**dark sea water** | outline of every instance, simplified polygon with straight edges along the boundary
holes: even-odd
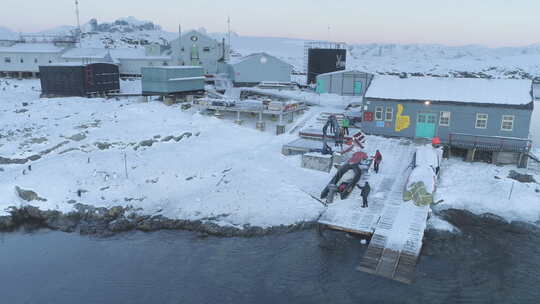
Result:
[[[99,238],[49,231],[7,233],[0,235],[0,303],[416,303],[538,303],[540,298],[540,232],[536,229],[504,224],[485,224],[480,221],[460,227],[461,233],[438,232],[428,229],[414,284],[407,285],[360,272],[355,270],[366,248],[360,241],[337,232],[321,235],[312,230],[255,238],[200,238],[197,234],[179,231],[163,231],[150,233],[136,232],[120,234],[110,238]]]

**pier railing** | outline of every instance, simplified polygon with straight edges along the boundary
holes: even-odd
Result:
[[[461,133],[450,133],[448,137],[448,143],[450,146],[468,149],[475,149],[487,151],[496,151],[528,153],[533,142],[529,139],[510,137],[492,136],[476,135]]]

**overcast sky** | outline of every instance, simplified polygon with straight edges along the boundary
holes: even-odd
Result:
[[[226,32],[227,15],[231,15],[231,29],[241,35],[301,38],[340,41],[351,43],[384,42],[395,43],[437,43],[451,45],[480,44],[490,46],[511,46],[526,45],[540,42],[540,0],[350,0],[178,0],[80,0],[81,19],[83,23],[94,17],[100,22],[113,20],[119,17],[134,16],[139,19],[150,20],[162,26],[165,30],[176,31],[180,22],[185,29],[205,27],[209,32]],[[74,0],[1,0],[0,25],[16,31],[39,31],[62,25],[75,25]]]

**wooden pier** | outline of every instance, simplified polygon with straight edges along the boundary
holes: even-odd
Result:
[[[382,176],[373,174],[373,178],[368,178],[373,188],[380,192],[370,199],[369,208],[360,208],[360,201],[357,197],[353,202],[345,201],[340,201],[328,207],[327,211],[322,215],[318,222],[332,229],[363,235],[372,237],[365,255],[361,258],[358,270],[405,283],[411,283],[414,279],[415,270],[422,246],[422,241],[427,223],[429,206],[418,207],[411,202],[403,202],[402,194],[409,171],[407,166],[415,146],[411,145],[410,147],[396,147],[397,160],[385,165],[386,172]]]

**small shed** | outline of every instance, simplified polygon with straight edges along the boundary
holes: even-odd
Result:
[[[373,79],[373,75],[368,73],[362,72],[355,70],[344,70],[342,71],[338,71],[321,74],[316,77],[317,85],[316,89],[318,93],[327,93],[336,94],[344,96],[353,96],[364,97],[368,87]]]
[[[161,67],[142,67],[142,95],[180,95],[190,93],[195,93],[204,91],[205,80],[203,67],[197,66],[165,66]]]
[[[366,133],[377,135],[427,139],[438,137],[442,144],[454,151],[463,151],[469,161],[482,159],[486,160],[491,157],[493,163],[513,163],[523,166],[527,164],[524,155],[528,153],[531,146],[529,135],[532,114],[534,106],[532,91],[532,82],[528,80],[428,77],[411,77],[405,78],[379,75],[374,77],[365,95],[362,128]]]
[[[89,97],[111,93],[116,93],[120,90],[118,66],[114,64],[100,63],[86,64],[67,63],[63,64],[49,65],[39,67],[42,93],[42,97],[76,96]]]
[[[536,79],[534,80],[533,81],[533,92],[534,100],[536,101],[540,101],[540,79]]]
[[[232,81],[238,86],[253,86],[264,81],[289,82],[291,81],[291,76],[293,68],[289,63],[263,52],[261,53],[256,53],[243,57],[232,63],[233,72],[234,72]]]

